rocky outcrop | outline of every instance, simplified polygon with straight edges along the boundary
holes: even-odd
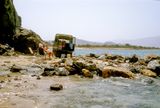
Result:
[[[4,44],[8,44],[10,46],[15,48],[15,51],[17,51],[28,54],[32,51],[29,51],[32,50],[37,50],[38,49],[38,45],[41,41],[42,43],[42,39],[35,33],[33,31],[22,28],[21,27],[21,19],[18,15],[14,6],[13,1],[14,0],[1,0],[0,3],[0,43],[6,45]],[[30,50],[29,49],[28,48],[30,47]]]
[[[15,8],[13,4],[13,0],[1,0],[0,3],[0,17],[1,15],[0,20],[0,43],[4,44],[8,43],[10,45],[14,45],[13,42],[13,37],[12,39],[13,35],[17,32],[15,31],[21,27],[21,19],[19,15],[18,17],[18,15]]]
[[[37,50],[39,46],[38,46],[40,42],[41,44],[42,40],[39,35],[32,31],[33,30],[29,30],[22,28],[20,28],[13,37],[15,51],[18,51],[26,54],[30,54],[30,52],[29,48],[30,48],[35,52],[37,52]]]

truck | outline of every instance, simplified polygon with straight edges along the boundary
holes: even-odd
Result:
[[[68,54],[72,57],[73,52],[75,48],[76,42],[76,38],[74,36],[67,34],[57,34],[56,33],[55,38],[53,45],[53,53],[54,53],[56,57],[67,57]]]

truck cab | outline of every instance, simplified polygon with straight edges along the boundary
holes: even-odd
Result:
[[[53,53],[54,53],[56,57],[66,57],[68,53],[69,54],[72,56],[72,54],[75,48],[76,38],[71,35],[65,34],[56,34],[54,43],[53,44]]]

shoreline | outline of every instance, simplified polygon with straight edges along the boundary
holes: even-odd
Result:
[[[75,47],[75,49],[109,49],[113,50],[111,49],[116,50],[160,50],[160,48],[114,48],[100,47]]]

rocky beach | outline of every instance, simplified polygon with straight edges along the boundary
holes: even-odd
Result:
[[[159,108],[160,104],[160,62],[159,49],[153,53],[158,55],[151,55],[149,50],[141,52],[143,54],[150,54],[145,56],[139,56],[134,53],[137,49],[131,51],[132,56],[123,55],[125,51],[121,54],[117,51],[113,54],[106,53],[103,49],[98,50],[96,49],[92,52],[98,52],[100,54],[90,52],[90,50],[79,50],[79,54],[72,56],[67,56],[67,54],[73,54],[71,53],[65,53],[65,58],[54,57],[51,59],[45,58],[40,52],[40,48],[47,52],[49,54],[45,48],[41,48],[40,44],[48,46],[47,44],[38,34],[31,30],[22,27],[22,18],[18,14],[12,0],[1,0],[0,3],[0,69],[0,108]],[[72,47],[72,51],[74,51],[73,44],[67,43],[68,47]],[[62,48],[63,44],[57,48]],[[50,52],[50,57],[54,52]],[[130,46],[128,43],[126,47]],[[74,52],[78,51],[76,48]],[[46,28],[49,28],[48,24]]]
[[[60,104],[59,98],[61,99],[69,97],[67,102],[72,99],[74,101],[76,98],[74,95],[74,93],[78,95],[77,90],[83,89],[86,84],[97,84],[97,80],[101,88],[97,85],[93,85],[98,93],[98,89],[105,89],[108,84],[103,85],[105,81],[111,81],[117,84],[113,87],[107,89],[112,89],[115,87],[122,88],[120,87],[126,86],[130,88],[129,85],[123,82],[133,82],[135,83],[139,81],[144,83],[143,88],[147,87],[144,85],[154,85],[156,82],[156,88],[157,96],[160,96],[158,89],[160,89],[159,81],[160,69],[160,57],[155,55],[150,55],[143,57],[145,58],[140,58],[135,55],[128,57],[124,56],[107,54],[103,55],[99,55],[91,54],[83,56],[75,56],[71,58],[70,57],[66,58],[52,58],[52,60],[44,60],[43,56],[20,55],[18,54],[11,56],[0,56],[1,61],[0,62],[0,108],[22,108],[20,107],[27,108],[29,107],[34,108],[40,108],[44,107],[48,108],[53,107],[61,107],[68,108],[75,107],[80,108],[76,105],[79,103],[67,103],[70,106],[64,106],[64,104]],[[100,108],[106,106],[106,104],[102,105],[96,104],[95,105],[91,102],[92,103],[86,105],[94,106],[99,105]],[[91,96],[91,94],[84,91],[85,96]],[[129,106],[121,104],[119,108],[124,106],[129,108]],[[152,103],[148,103],[144,105],[152,106]],[[111,107],[118,107],[116,103]],[[156,103],[153,108],[158,108]],[[115,99],[111,95],[110,100]],[[147,91],[149,92],[153,93],[156,91]],[[103,94],[100,93],[96,95],[99,96]],[[84,97],[79,96],[80,97],[76,97],[80,99]],[[96,100],[97,103],[102,100]],[[106,101],[109,99],[105,99],[102,101]],[[103,96],[98,98],[97,99],[103,98]],[[84,88],[88,91],[90,89]],[[130,92],[134,92],[132,89]],[[72,95],[72,90],[73,91],[73,98]],[[118,91],[114,91],[115,94]],[[123,94],[124,96],[129,94]],[[112,103],[108,103],[109,106]],[[79,100],[80,102],[83,100]],[[83,101],[81,104],[83,105]],[[92,87],[93,86],[87,86]],[[115,90],[119,89],[114,89]]]

